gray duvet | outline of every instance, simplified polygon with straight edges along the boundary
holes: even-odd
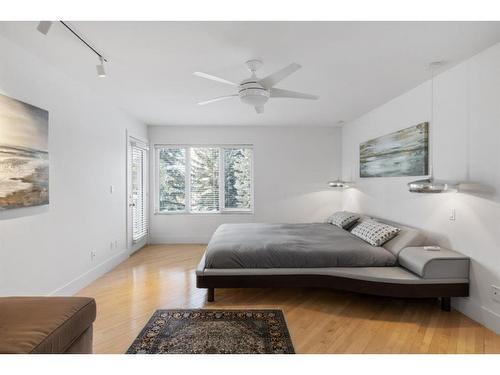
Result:
[[[266,224],[252,223],[250,224],[223,224],[215,232],[207,247],[206,254],[206,268],[226,269],[231,268],[299,268],[348,267],[367,267],[390,266],[396,265],[396,258],[392,253],[382,247],[375,247],[355,237],[347,231],[330,224]]]

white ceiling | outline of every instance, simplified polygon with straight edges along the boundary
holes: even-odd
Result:
[[[447,60],[449,67],[500,41],[500,22],[69,22],[111,61],[107,66],[108,78],[98,79],[95,72],[96,57],[59,23],[55,23],[47,37],[36,31],[37,22],[0,22],[0,33],[56,66],[72,77],[104,95],[131,114],[150,125],[287,125],[322,126],[335,125],[341,120],[353,119],[419,84],[429,78],[428,63],[437,60]],[[321,95],[318,101],[286,99],[270,99],[263,115],[257,115],[253,109],[235,99],[197,107],[196,102],[236,92],[233,87],[195,77],[191,72],[202,71],[238,82],[250,76],[243,63],[250,58],[260,58],[265,62],[258,75],[263,77],[292,62],[302,64],[301,69],[280,83],[277,87]]]

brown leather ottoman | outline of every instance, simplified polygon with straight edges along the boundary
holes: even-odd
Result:
[[[92,325],[96,316],[96,305],[94,299],[83,297],[6,297],[0,299],[0,353],[59,353],[87,354],[92,353]]]

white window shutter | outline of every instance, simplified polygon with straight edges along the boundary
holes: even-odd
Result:
[[[146,149],[135,144],[131,144],[132,168],[132,241],[137,242],[144,238],[148,233],[147,203],[145,173]]]

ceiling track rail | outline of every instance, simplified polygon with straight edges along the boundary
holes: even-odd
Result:
[[[92,51],[98,56],[101,61],[108,62],[108,60],[90,44],[80,35],[66,22],[62,21],[58,21],[67,29],[83,43]]]

